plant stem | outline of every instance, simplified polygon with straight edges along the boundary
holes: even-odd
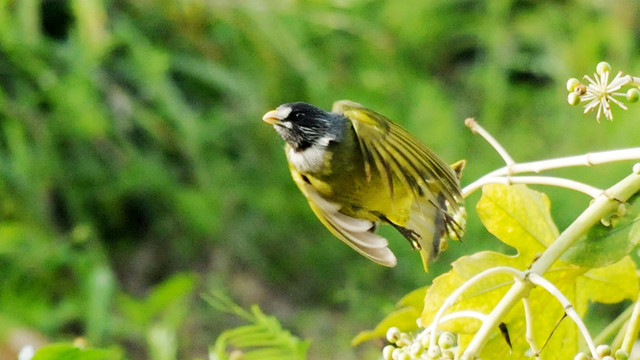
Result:
[[[586,326],[567,297],[554,285],[540,275],[534,273],[530,273],[529,279],[532,283],[545,289],[561,303],[567,316],[572,319],[582,334],[588,346],[592,356],[596,357],[596,348],[593,340]]]
[[[442,317],[440,322],[443,323],[453,320],[463,318],[471,318],[476,319],[483,322],[486,318],[486,314],[481,313],[476,311],[468,310],[462,310],[447,314]]]
[[[617,209],[618,205],[640,190],[640,174],[633,173],[604,192],[599,196],[593,202],[547,249],[538,260],[534,262],[530,269],[530,273],[544,274],[559,257],[583,234],[587,231],[603,217]],[[487,317],[467,348],[464,353],[464,358],[472,358],[476,356],[489,338],[489,333],[495,329],[505,316],[518,301],[527,296],[533,286],[529,280],[517,281],[505,295]]]
[[[525,334],[525,338],[529,345],[536,359],[540,359],[540,350],[535,342],[535,338],[533,332],[533,315],[531,307],[529,298],[526,297],[522,299],[524,309],[525,317],[526,330]]]
[[[555,186],[569,189],[581,192],[593,198],[595,198],[601,194],[603,190],[583,183],[568,179],[548,176],[511,176],[489,177],[485,176],[475,182],[473,187],[466,187],[463,191],[463,197],[467,197],[472,192],[478,188],[490,183],[500,183],[509,185],[514,184],[533,184]]]
[[[488,178],[503,176],[508,176],[523,173],[538,173],[547,170],[577,166],[592,166],[612,162],[634,160],[640,160],[640,147],[631,148],[608,151],[598,152],[566,157],[509,165],[493,171],[485,175],[467,186],[463,190],[463,194],[467,196],[482,186],[484,181]]]
[[[494,267],[483,271],[475,275],[458,288],[446,298],[436,314],[430,326],[431,330],[430,337],[430,343],[435,344],[436,340],[437,327],[442,321],[444,314],[450,307],[454,305],[457,300],[466,290],[479,281],[489,276],[496,274],[509,274],[513,276],[517,279],[524,279],[524,272],[518,270],[510,267],[502,266],[500,267]]]
[[[602,218],[608,214],[616,210],[621,202],[624,202],[637,192],[640,191],[640,174],[632,173],[624,179],[613,186],[597,197],[591,205],[549,246],[543,254],[531,267],[531,271],[540,274],[544,274],[550,267],[581,235],[587,231]]]
[[[634,343],[638,337],[638,334],[640,330],[640,301],[637,300],[634,306],[632,314],[627,326],[623,342],[621,347],[627,354],[631,354],[631,351]]]
[[[473,118],[468,118],[465,120],[465,124],[472,132],[477,133],[483,137],[498,153],[503,159],[508,167],[517,164],[513,159],[497,140],[487,131]]]

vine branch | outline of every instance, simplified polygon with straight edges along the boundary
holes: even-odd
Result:
[[[640,190],[640,174],[632,173],[597,197],[593,202],[547,249],[538,260],[534,262],[530,269],[530,274],[543,275],[551,266],[580,236],[586,232],[603,217],[616,210],[620,202],[626,200]],[[466,349],[463,354],[463,359],[473,359],[488,340],[490,332],[497,327],[504,317],[517,302],[528,295],[534,284],[528,278],[527,281],[519,281],[514,284],[487,317]]]

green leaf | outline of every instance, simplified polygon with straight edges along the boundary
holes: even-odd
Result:
[[[496,236],[501,241],[517,249],[519,254],[528,258],[533,259],[537,254],[542,252],[559,234],[549,212],[550,204],[548,197],[544,194],[530,189],[524,185],[514,185],[510,186],[498,184],[489,184],[482,187],[482,196],[477,205],[477,212],[482,222],[489,232]]]
[[[125,314],[129,320],[144,327],[148,326],[150,322],[163,315],[166,316],[173,311],[182,311],[182,304],[186,302],[192,294],[197,280],[196,275],[189,273],[179,273],[172,276],[160,284],[156,286],[146,298],[141,300],[125,295],[121,295],[118,300],[119,307]]]
[[[463,257],[452,263],[452,270],[436,278],[427,291],[422,319],[423,324],[429,324],[447,297],[469,279],[484,270],[499,266],[506,266],[522,270],[528,268],[535,259],[536,254],[541,253],[559,234],[549,212],[549,201],[545,195],[522,186],[491,185],[483,187],[483,194],[477,206],[480,218],[489,231],[502,241],[514,247],[517,253],[514,257],[489,251]],[[617,263],[601,269],[591,269],[557,261],[545,275],[572,303],[580,315],[585,314],[589,301],[614,302],[636,298],[638,293],[637,277],[635,273],[636,265],[627,257]],[[539,347],[549,339],[541,357],[570,358],[578,351],[578,333],[575,325],[567,317],[558,324],[564,313],[564,307],[542,287],[536,287],[529,293],[528,298],[533,314],[533,336]],[[525,337],[525,318],[522,306],[515,306],[502,320],[506,324],[512,340],[512,349],[508,346],[498,330],[492,332],[481,354],[482,358],[519,359],[530,359],[529,346]],[[461,310],[471,310],[487,314],[494,308],[514,282],[510,275],[497,274],[484,279],[468,289],[456,302],[449,312]],[[469,344],[480,323],[476,320],[461,319],[442,324],[441,328],[459,333],[459,345],[462,350]]]
[[[70,344],[53,344],[40,348],[31,360],[116,360],[123,359],[121,352],[117,350],[107,349],[81,349]]]
[[[486,251],[462,257],[452,263],[452,270],[436,278],[426,294],[425,305],[422,315],[422,323],[427,324],[431,323],[436,313],[446,298],[466,281],[481,271],[497,266],[505,266],[518,267],[521,263],[520,258],[493,252]],[[514,282],[510,275],[498,274],[478,283],[470,288],[462,295],[451,309],[453,311],[468,309],[486,313],[492,309]],[[465,333],[477,330],[479,322],[465,319],[452,321],[444,324],[444,328],[452,331]]]
[[[640,240],[640,201],[636,201],[640,196],[640,194],[635,194],[624,207],[625,211],[623,216],[614,215],[609,219],[610,225],[606,226],[600,223],[591,228],[588,233],[582,236],[562,257],[563,260],[579,266],[595,268],[605,266],[614,263],[618,261],[627,255],[633,250]]]
[[[627,299],[636,299],[639,292],[638,278],[636,274],[637,264],[628,256],[616,263],[608,266],[590,270],[578,279],[576,288],[580,289],[577,309],[586,311],[587,301],[593,301],[610,304],[620,302]]]
[[[302,341],[283,328],[275,317],[265,315],[257,306],[253,306],[250,312],[243,310],[225,295],[213,293],[205,297],[210,304],[219,310],[238,315],[251,323],[250,324],[227,330],[220,335],[209,351],[209,359],[214,360],[225,360],[231,358],[227,353],[227,347],[235,348],[234,353],[241,353],[243,359],[278,360],[301,360],[306,359],[306,355],[309,345],[309,341]]]
[[[372,339],[384,337],[388,329],[392,327],[396,327],[404,332],[411,331],[418,329],[416,321],[420,316],[420,311],[410,307],[403,307],[396,310],[383,319],[373,330],[367,330],[360,332],[357,336],[352,339],[351,345],[355,346],[361,343]]]

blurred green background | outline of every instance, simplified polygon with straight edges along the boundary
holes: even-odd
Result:
[[[565,80],[593,72],[598,61],[608,60],[614,69],[640,75],[640,3],[636,1],[564,0],[545,1],[433,0],[380,1],[366,0],[171,0],[0,0],[0,359],[15,357],[16,344],[84,338],[93,346],[118,346],[132,359],[206,358],[207,348],[221,331],[239,322],[210,308],[200,295],[213,290],[226,292],[244,306],[257,303],[300,337],[312,339],[309,359],[374,359],[379,353],[379,343],[350,348],[349,341],[358,331],[373,327],[403,294],[428,283],[459,255],[500,246],[480,225],[473,209],[478,193],[469,198],[469,231],[463,243],[453,243],[425,275],[418,256],[393,230],[382,228],[400,262],[390,270],[369,262],[331,236],[315,218],[289,176],[280,138],[260,120],[263,113],[286,101],[306,101],[328,109],[333,101],[345,98],[357,101],[399,122],[448,161],[468,159],[463,185],[503,163],[486,143],[463,126],[463,119],[473,115],[521,162],[638,145],[639,109],[614,110],[615,122],[595,123],[595,115],[582,116],[582,108],[567,106]],[[629,172],[630,164],[553,172],[605,188]],[[555,218],[562,229],[589,203],[587,197],[549,188]]]

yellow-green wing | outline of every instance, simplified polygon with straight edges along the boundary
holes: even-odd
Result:
[[[416,198],[427,197],[434,205],[438,203],[439,194],[442,194],[452,209],[456,209],[457,204],[462,198],[458,179],[451,167],[443,161],[432,151],[405,130],[385,117],[354,102],[346,100],[334,102],[332,111],[342,114],[352,122],[364,160],[364,165],[367,176],[371,176],[373,169],[377,170],[385,180],[390,193],[393,194],[393,176],[413,191]]]
[[[378,235],[373,232],[375,225],[372,221],[354,218],[346,215],[340,212],[341,205],[335,203],[327,200],[317,191],[308,179],[306,181],[300,173],[291,165],[290,169],[293,179],[301,191],[306,197],[313,212],[331,233],[365,257],[381,265],[391,267],[395,266],[397,261],[394,255],[388,247],[388,240]]]
[[[448,229],[457,234],[462,231],[461,227],[453,220],[458,209],[458,202],[462,200],[461,192],[456,172],[434,153],[408,132],[385,117],[358,104],[347,100],[335,102],[332,111],[343,115],[351,121],[363,156],[365,173],[370,178],[376,170],[385,183],[392,201],[394,197],[394,187],[399,185],[408,190],[414,200],[409,210],[409,219],[397,219],[395,225],[399,225],[413,231],[418,237],[404,234],[421,253],[425,270],[427,270],[427,262],[434,259],[439,254],[441,238],[446,234]],[[394,214],[385,214],[390,219]]]

